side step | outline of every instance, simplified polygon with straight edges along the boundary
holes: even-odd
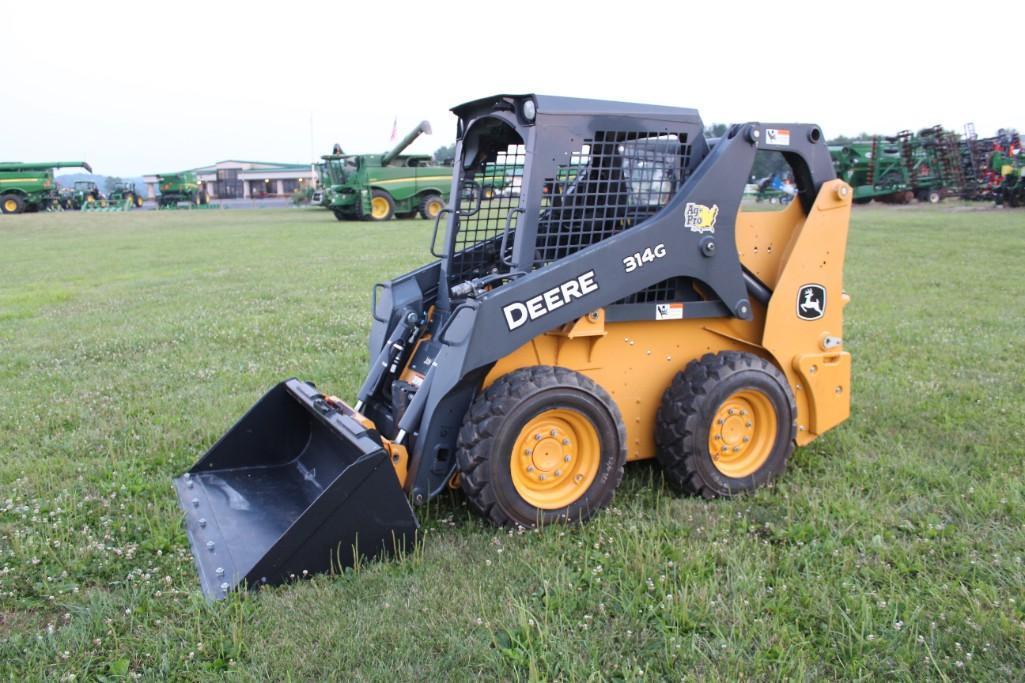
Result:
[[[281,583],[298,576],[353,566],[358,558],[370,559],[410,545],[419,525],[378,436],[353,418],[351,409],[330,404],[312,385],[291,378],[275,386],[185,474],[174,480],[204,594],[210,599],[220,599],[236,588]]]

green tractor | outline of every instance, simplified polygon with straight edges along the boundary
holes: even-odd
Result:
[[[484,200],[490,200],[498,196],[518,196],[522,182],[523,170],[523,164],[514,164],[508,165],[500,163],[486,163],[480,181],[482,191],[481,195]]]
[[[111,191],[108,196],[108,200],[110,204],[119,206],[125,209],[141,208],[144,202],[143,198],[138,192],[135,184],[127,181],[116,181]]]
[[[972,201],[994,201],[1012,206],[1024,200],[1018,193],[1021,186],[1021,168],[1025,161],[1020,135],[1013,129],[1000,129],[994,137],[976,138],[974,124],[967,124],[965,137],[961,142],[963,171],[966,180],[962,198]]]
[[[898,138],[874,136],[870,141],[857,141],[841,146],[830,146],[829,150],[837,176],[854,187],[854,203],[866,204],[874,199],[884,202],[906,204],[914,198],[913,185]]]
[[[1025,166],[1018,166],[1013,172],[1005,177],[1003,182],[1000,187],[997,199],[998,205],[1005,205],[1012,208],[1016,208],[1025,207]]]
[[[377,221],[389,220],[395,217],[411,218],[418,213],[425,219],[436,220],[448,203],[451,187],[452,167],[435,164],[430,155],[402,155],[403,151],[422,133],[431,134],[429,122],[423,121],[390,151],[383,154],[331,155],[324,160],[339,162],[335,168],[340,174],[341,182],[329,190],[329,206],[338,221],[357,219]]]
[[[34,163],[8,162],[0,163],[0,211],[4,214],[15,214],[45,210],[61,210],[61,206],[57,183],[54,178],[54,168],[83,168],[91,173],[92,169],[87,162],[80,161]]]
[[[157,175],[160,192],[158,198],[158,207],[162,209],[175,208],[181,203],[186,203],[192,206],[206,206],[209,202],[208,195],[203,189],[195,173],[188,171],[183,172],[161,174]]]
[[[1007,149],[994,153],[994,166],[999,166],[1001,180],[997,188],[995,197],[997,205],[1005,205],[1012,208],[1025,207],[1025,152],[1017,138]]]
[[[87,210],[95,208],[104,208],[108,207],[108,201],[94,181],[75,181],[72,187],[61,190],[60,194],[62,207],[67,210]]]

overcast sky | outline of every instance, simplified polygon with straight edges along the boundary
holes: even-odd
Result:
[[[1004,126],[1025,129],[1025,95],[1019,66],[1025,13],[1021,0],[978,3],[824,2],[584,2],[479,0],[475,2],[268,2],[80,2],[3,2],[3,85],[0,89],[0,160],[88,160],[100,174],[133,175],[190,168],[225,159],[307,162],[339,143],[349,152],[384,152],[396,117],[400,136],[422,119],[431,121],[435,135],[421,139],[412,151],[430,152],[454,139],[455,119],[447,110],[458,103],[498,92],[528,92],[697,107],[706,123],[754,120],[817,122],[830,135],[915,129],[939,123],[959,131],[970,120],[982,136]]]

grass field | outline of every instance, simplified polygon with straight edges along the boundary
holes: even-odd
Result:
[[[120,678],[346,680],[929,679],[1022,680],[1025,676],[1025,277],[1025,213],[1002,210],[867,207],[854,211],[847,265],[847,347],[855,356],[853,414],[849,422],[796,454],[780,483],[748,497],[710,502],[675,496],[652,464],[631,465],[613,507],[586,526],[519,533],[494,530],[470,514],[458,494],[440,497],[422,517],[427,531],[423,545],[402,559],[209,605],[202,599],[170,483],[274,382],[296,374],[352,398],[366,367],[370,285],[423,262],[430,229],[424,220],[376,225],[337,222],[326,212],[290,210],[38,215],[0,218],[0,676],[11,680]]]

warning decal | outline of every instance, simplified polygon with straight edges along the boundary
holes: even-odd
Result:
[[[656,320],[674,320],[683,319],[683,313],[684,307],[682,303],[668,303],[664,304],[656,304]]]

